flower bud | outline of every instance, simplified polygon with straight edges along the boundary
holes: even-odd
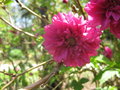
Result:
[[[63,0],[63,3],[68,3],[68,0]]]
[[[36,29],[34,28],[32,28],[32,31],[36,31]]]
[[[112,51],[109,47],[105,46],[104,49],[103,55],[110,59],[111,59],[113,54],[112,55]]]

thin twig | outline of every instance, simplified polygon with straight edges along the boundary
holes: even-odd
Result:
[[[42,17],[27,7],[21,2],[18,0],[15,1],[19,4],[20,8],[21,6],[24,10],[25,9],[34,15],[41,19]]]
[[[20,90],[32,90],[39,87],[39,86],[47,83],[50,79],[51,78],[57,74],[61,65],[62,64],[57,64],[57,65],[50,74],[49,74],[43,78],[32,84],[28,86],[23,89]]]
[[[79,10],[80,10],[84,18],[85,20],[86,18],[86,16],[85,15],[82,7],[79,0],[75,0],[77,1],[79,6]]]
[[[47,63],[53,62],[53,60],[50,60],[46,61],[37,65],[37,66],[30,68],[22,73],[17,75],[18,76],[20,76],[28,72],[41,66]]]
[[[0,19],[10,26],[14,28],[14,29],[27,35],[33,37],[34,37],[36,36],[28,32],[26,32],[19,28],[15,26],[5,19],[1,17],[0,18]]]
[[[14,63],[12,59],[11,61],[10,57],[9,60],[11,63],[15,72],[16,74],[17,72],[17,71]]]
[[[4,75],[13,76],[11,77],[15,76],[15,75],[11,73],[7,73],[3,71],[0,71],[0,73],[3,73]]]
[[[14,24],[11,16],[10,13],[6,7],[7,6],[2,6],[3,10],[5,10],[6,14],[7,13],[9,17],[9,21],[13,24]]]
[[[9,86],[20,76],[28,72],[41,66],[48,63],[53,62],[53,60],[50,60],[46,61],[38,65],[27,70],[22,73],[17,75],[13,75],[14,77],[14,79],[13,79],[8,83],[4,86],[3,85],[2,90],[3,90]],[[10,74],[6,73],[4,74],[8,74],[8,75]],[[2,71],[1,73],[3,73]],[[12,76],[12,75],[11,74],[11,76]]]
[[[52,90],[56,90],[57,87],[62,84],[64,80],[60,81]]]
[[[85,20],[86,18],[86,17],[82,7],[79,0],[74,0],[76,4],[84,18]]]
[[[26,6],[19,0],[15,0],[19,5],[21,8],[25,9],[35,16],[36,16],[41,19],[42,19],[48,23],[49,23],[48,20],[44,19],[44,17],[42,17],[30,9]]]
[[[1,90],[5,90],[5,88],[6,88],[14,82],[17,78],[18,77],[14,77],[11,81],[4,86],[3,86]]]

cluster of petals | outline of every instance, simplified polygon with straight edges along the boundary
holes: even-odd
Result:
[[[105,48],[104,46],[104,50],[103,55],[110,59],[112,58],[113,54],[111,48],[110,48],[106,46]]]
[[[78,66],[82,66],[90,62],[90,56],[95,56],[97,53],[97,51],[96,51],[99,47],[100,41],[99,37],[101,33],[99,29],[94,27],[88,27],[87,25],[87,21],[83,20],[83,18],[81,17],[77,17],[70,13],[66,14],[62,13],[57,13],[59,14],[55,15],[54,16],[52,19],[52,24],[45,26],[45,34],[43,35],[44,39],[45,39],[43,44],[45,48],[53,57],[55,61],[59,63],[63,63],[66,66],[71,66],[75,67]]]
[[[90,2],[88,2],[85,8],[85,10],[88,14],[88,19],[90,23],[90,24],[95,26],[100,25],[102,30],[107,28],[110,27],[110,30],[112,33],[113,34],[118,38],[120,38],[120,0],[90,0]]]

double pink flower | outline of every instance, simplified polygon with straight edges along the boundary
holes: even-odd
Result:
[[[110,27],[110,31],[118,38],[120,38],[120,0],[90,0],[86,6],[85,9],[88,14],[88,19],[90,23],[90,25],[95,26],[101,25],[101,28],[102,30],[107,28]]]
[[[97,53],[97,51],[95,51],[99,48],[100,40],[99,36],[100,38],[101,33],[100,31],[105,29],[110,28],[110,31],[118,38],[120,38],[120,0],[90,0],[90,2],[88,2],[85,8],[85,9],[88,14],[88,21],[82,19],[82,17],[78,18],[79,17],[76,17],[70,13],[66,14],[62,13],[60,13],[54,16],[52,20],[52,24],[45,26],[45,32],[46,32],[43,36],[45,40],[43,44],[44,46],[53,57],[56,62],[65,64],[67,66],[82,66],[90,62],[90,58],[91,56],[95,56]],[[112,56],[112,52],[110,48],[106,47],[104,49],[104,54],[106,57],[111,58]],[[100,29],[98,29],[98,27],[99,25]]]
[[[55,15],[52,20],[52,24],[45,26],[45,32],[46,32],[43,36],[45,40],[43,44],[45,48],[46,49],[47,49],[50,54],[53,55],[54,60],[59,63],[63,63],[67,66],[81,66],[85,65],[85,64],[90,62],[90,56],[95,56],[97,53],[97,51],[96,51],[99,47],[100,41],[99,37],[101,33],[100,34],[100,30],[92,27],[88,27],[87,24],[87,22],[82,19],[82,17],[79,18],[74,16],[70,13],[68,14],[60,13],[56,15]]]

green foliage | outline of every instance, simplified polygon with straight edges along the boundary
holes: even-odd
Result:
[[[86,79],[88,78],[81,78],[79,81],[73,80],[71,84],[71,85],[74,89],[75,90],[82,90],[84,86],[82,85],[90,80]]]
[[[107,86],[109,87],[100,88],[96,88],[96,90],[118,90],[117,87],[113,86]]]
[[[100,64],[104,64],[108,65],[112,67],[114,64],[114,63],[115,62],[111,61],[103,55],[97,55],[99,56],[95,56],[91,58],[91,61],[94,66],[94,67],[99,68],[100,68]]]
[[[2,0],[2,2],[6,5],[13,3],[13,0]]]
[[[73,71],[72,68],[73,67],[68,67],[62,66],[60,70],[60,74],[63,74],[67,72],[68,71]]]
[[[18,74],[22,73],[28,69],[38,64],[48,60],[52,58],[52,57],[44,48],[43,44],[42,44],[44,40],[42,36],[45,32],[44,31],[44,26],[48,24],[48,23],[43,20],[41,20],[36,17],[26,10],[20,8],[15,2],[15,0],[0,0],[0,16],[9,21],[9,22],[17,27],[21,28],[24,32],[28,32],[33,34],[36,35],[36,38],[33,38],[13,29],[13,28],[5,23],[1,20],[0,21],[0,40],[2,40],[2,44],[0,41],[0,71],[5,71],[6,73],[13,74]],[[103,46],[108,46],[112,48],[114,55],[112,59],[109,59],[103,55],[102,56],[103,51],[103,47],[98,50],[98,55],[96,56],[91,57],[91,61],[90,66],[82,67],[70,67],[62,66],[59,71],[59,72],[56,76],[51,78],[47,85],[44,87],[40,87],[40,89],[38,90],[51,90],[55,88],[66,90],[70,89],[77,90],[81,90],[85,87],[85,83],[93,81],[96,84],[94,89],[97,90],[119,90],[118,84],[119,85],[120,85],[119,81],[120,75],[120,40],[117,39],[110,34],[108,30],[105,30],[103,35],[101,37]],[[56,13],[60,12],[64,12],[65,13],[73,10],[72,9],[71,6],[74,4],[75,7],[74,0],[70,0],[67,4],[63,3],[62,0],[19,0],[29,8],[41,16],[46,16],[45,19],[51,23],[52,18]],[[56,63],[51,64],[51,63],[40,67],[39,68],[29,72],[22,75],[14,81],[12,85],[7,88],[9,90],[17,90],[33,83],[36,81],[40,78],[42,79],[45,76],[51,72],[53,68]],[[0,90],[5,85],[11,80],[13,79],[11,76],[0,73]],[[85,4],[90,0],[79,0],[83,8]],[[90,78],[84,77],[80,77],[83,73],[91,76],[95,76],[93,78],[89,77]],[[6,68],[2,68],[4,67],[2,65],[6,66]],[[78,11],[80,14],[82,13]],[[88,71],[87,73],[85,72]]]
[[[19,49],[11,49],[9,53],[10,57],[14,58],[19,59],[23,57],[23,54],[21,50]]]
[[[106,72],[105,70],[103,74],[102,72],[102,75],[99,81],[100,81],[100,84],[103,84],[104,83],[115,76],[117,73],[118,75],[118,71],[114,70],[106,70]]]

